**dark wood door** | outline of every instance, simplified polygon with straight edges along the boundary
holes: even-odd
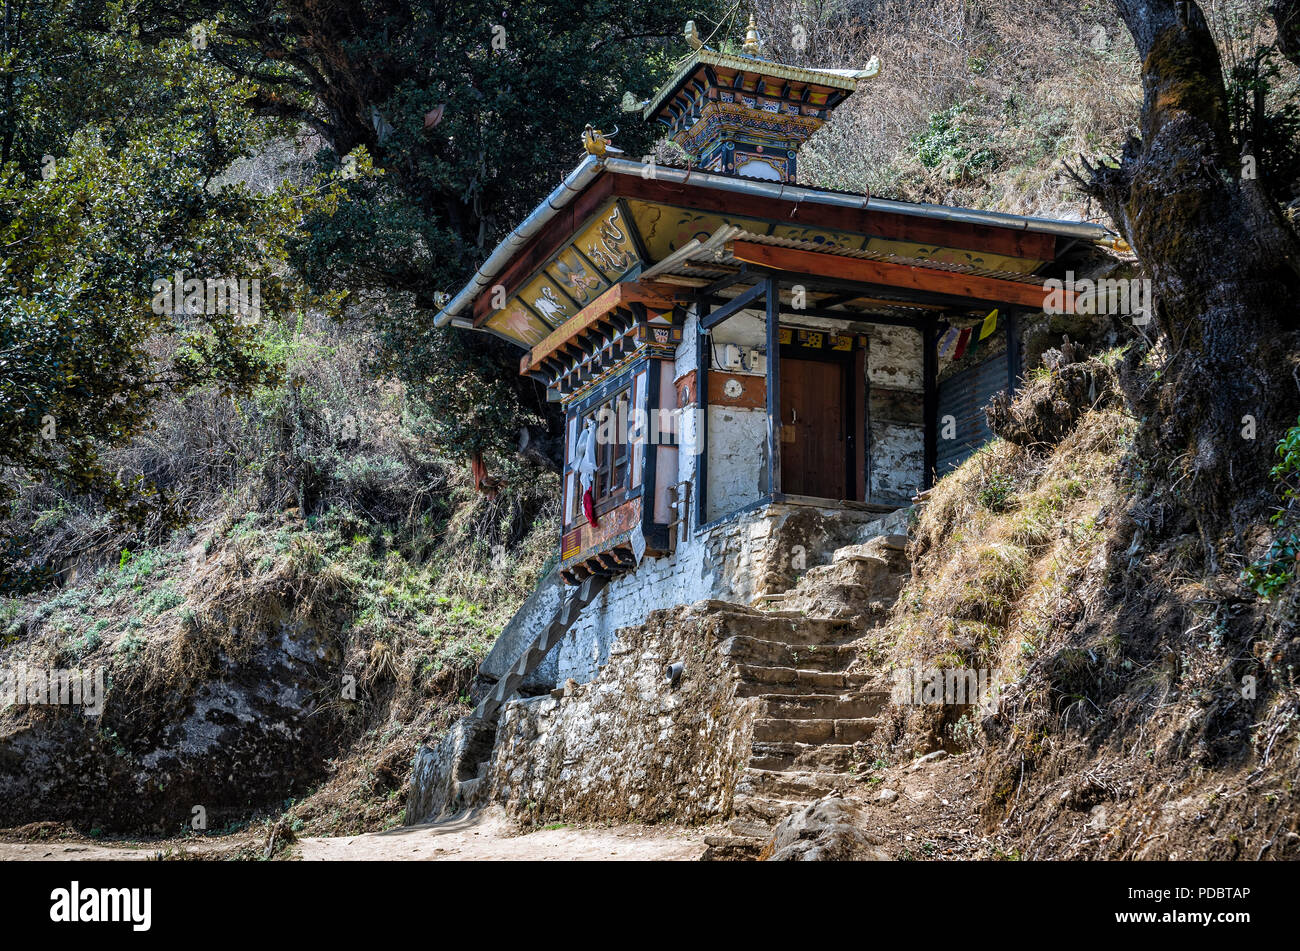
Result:
[[[782,357],[780,366],[781,436],[781,490],[787,494],[840,500],[847,498],[847,468],[845,384],[846,366],[840,363]]]

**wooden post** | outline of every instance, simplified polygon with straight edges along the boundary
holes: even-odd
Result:
[[[937,381],[937,328],[932,322],[922,329],[924,389],[924,487],[929,488],[934,484],[937,465],[937,424],[938,404]]]
[[[766,314],[767,385],[766,390],[768,461],[768,495],[775,500],[781,496],[781,447],[780,352],[779,322],[780,304],[779,290],[775,277],[769,276],[765,280]]]
[[[1014,396],[1021,374],[1021,343],[1018,326],[1018,315],[1014,310],[1008,313],[1006,330],[1007,336],[1008,390],[1008,396]]]
[[[696,524],[697,528],[707,523],[707,476],[709,371],[711,366],[712,352],[708,335],[701,331],[695,334],[696,350],[696,429],[694,450],[696,454],[694,470],[695,474],[695,492]],[[700,327],[710,312],[710,304],[705,296],[701,295],[697,297],[696,310],[697,321]]]

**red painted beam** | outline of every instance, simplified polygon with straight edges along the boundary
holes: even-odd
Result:
[[[1055,259],[1056,237],[1050,234],[958,221],[949,221],[875,210],[777,200],[758,196],[740,195],[699,185],[675,184],[636,176],[616,175],[615,193],[621,197],[664,203],[695,210],[772,220],[788,224],[856,232],[886,239],[1050,262]]]
[[[982,302],[1008,304],[1042,309],[1049,292],[1041,285],[971,275],[958,272],[795,249],[777,247],[736,240],[732,252],[737,260],[777,270],[884,286],[904,288],[963,297]]]

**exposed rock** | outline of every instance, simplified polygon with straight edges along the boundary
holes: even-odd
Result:
[[[456,722],[436,747],[421,747],[417,753],[412,775],[405,817],[406,825],[435,820],[464,806],[477,786],[477,767],[490,753],[496,730],[496,723],[467,716]]]
[[[338,711],[321,700],[321,685],[338,682],[333,634],[314,628],[285,625],[260,633],[258,646],[239,659],[219,654],[206,678],[164,686],[148,679],[137,668],[112,668],[102,715],[94,718],[70,706],[11,706],[0,721],[0,827],[54,818],[84,829],[170,832],[190,828],[198,806],[209,830],[244,817],[258,808],[274,807],[323,778],[328,759],[336,753],[343,728]]]
[[[945,758],[949,755],[946,750],[939,749],[920,757],[907,767],[907,771],[915,771],[929,764]]]
[[[864,831],[865,818],[861,808],[841,798],[826,798],[818,801],[794,813],[779,824],[768,848],[771,861],[828,861],[861,860],[887,861],[891,859],[880,838]]]
[[[995,395],[986,408],[988,423],[994,434],[1014,444],[1027,447],[1049,447],[1059,442],[1072,431],[1085,412],[1112,402],[1116,394],[1115,373],[1110,367],[1096,359],[1072,363],[1063,362],[1066,357],[1058,352],[1055,358],[1059,368],[1052,370],[1049,376],[1031,383],[1012,400],[1005,391]]]

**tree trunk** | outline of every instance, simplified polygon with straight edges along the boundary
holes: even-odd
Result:
[[[1230,519],[1238,529],[1259,505],[1239,505],[1264,487],[1277,437],[1294,422],[1300,395],[1296,372],[1296,302],[1300,297],[1300,242],[1258,181],[1243,174],[1248,167],[1234,145],[1228,128],[1227,97],[1219,54],[1198,4],[1179,0],[1115,0],[1142,59],[1144,95],[1140,140],[1129,139],[1118,167],[1084,165],[1090,177],[1079,180],[1113,217],[1151,278],[1157,303],[1156,318],[1165,365],[1156,384],[1132,396],[1147,423],[1140,447],[1176,461],[1169,479],[1198,521],[1206,542],[1219,536],[1234,508],[1243,517]],[[1280,0],[1275,9],[1294,9],[1296,0]],[[1211,569],[1217,565],[1212,545],[1206,545]]]
[[[1278,50],[1299,68],[1300,66],[1300,0],[1275,0],[1270,6],[1269,11],[1273,17],[1278,31]]]

